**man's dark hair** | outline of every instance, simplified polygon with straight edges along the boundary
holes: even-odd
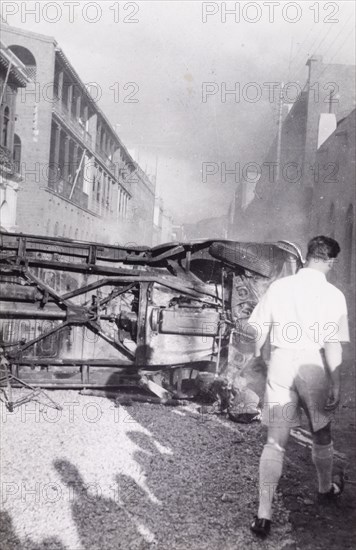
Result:
[[[336,258],[340,251],[340,247],[337,241],[332,238],[324,236],[318,236],[313,238],[309,241],[306,259],[318,259],[326,261],[333,258]]]

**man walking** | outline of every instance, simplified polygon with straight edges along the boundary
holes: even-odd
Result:
[[[273,497],[282,472],[284,453],[291,428],[300,425],[301,407],[305,412],[309,421],[313,441],[312,456],[318,479],[318,501],[322,502],[337,499],[343,490],[343,478],[332,478],[333,458],[333,445],[331,437],[330,414],[338,405],[340,390],[340,367],[342,360],[341,341],[349,341],[346,300],[343,293],[327,281],[326,277],[341,249],[334,239],[323,236],[318,236],[309,241],[305,267],[296,274],[273,282],[252,313],[249,322],[257,332],[255,350],[256,357],[260,355],[260,351],[268,336],[271,344],[271,358],[269,362],[262,422],[268,427],[267,440],[260,459],[259,477],[260,496],[258,513],[251,525],[251,531],[264,538],[270,531]]]

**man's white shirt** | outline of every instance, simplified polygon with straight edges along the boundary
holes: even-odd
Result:
[[[303,268],[297,274],[280,279],[272,283],[255,308],[248,322],[254,328],[256,340],[270,332],[270,341],[272,345],[280,348],[303,349],[321,349],[326,342],[334,342],[349,341],[349,335],[346,300],[342,292],[326,280],[325,274],[313,268]]]

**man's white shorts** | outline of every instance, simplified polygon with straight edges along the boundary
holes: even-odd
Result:
[[[330,423],[330,415],[324,409],[327,402],[329,391],[329,378],[324,366],[320,350],[315,349],[309,350],[302,350],[274,348],[272,352],[268,368],[267,380],[262,417],[262,423],[268,426],[295,427],[301,424],[301,411],[303,408],[315,433]]]

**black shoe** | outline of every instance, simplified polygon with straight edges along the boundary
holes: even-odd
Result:
[[[326,493],[322,493],[318,492],[317,500],[319,504],[325,504],[337,501],[340,497],[344,489],[344,477],[343,472],[333,477],[332,485],[330,490]]]
[[[251,531],[255,533],[258,536],[264,538],[269,534],[271,525],[271,521],[267,519],[262,518],[258,518],[256,515],[250,527]]]

